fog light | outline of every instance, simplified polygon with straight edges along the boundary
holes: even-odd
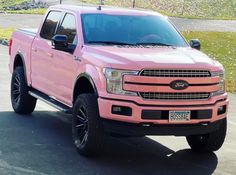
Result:
[[[117,106],[113,105],[112,108],[112,112],[111,110],[112,114],[120,115],[129,116],[133,115],[132,114],[132,109],[129,107],[121,106]]]
[[[119,106],[113,106],[113,112],[121,112],[122,110],[123,109]]]
[[[226,111],[226,105],[222,106],[221,105],[218,109],[218,110],[217,114],[220,115],[224,114]]]

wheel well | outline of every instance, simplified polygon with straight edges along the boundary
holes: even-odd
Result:
[[[24,65],[22,57],[19,55],[18,55],[15,57],[14,66],[13,68],[15,69],[17,67],[23,67]]]
[[[80,77],[77,81],[74,89],[73,100],[74,103],[75,101],[78,96],[78,95],[82,94],[87,93],[93,94],[97,92],[96,91],[94,87],[89,79],[85,77]]]

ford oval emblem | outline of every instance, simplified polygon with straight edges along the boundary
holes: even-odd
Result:
[[[189,85],[188,82],[187,82],[183,80],[174,80],[176,81],[172,81],[170,84],[170,86],[172,89],[179,90],[183,90],[187,88],[188,88]]]

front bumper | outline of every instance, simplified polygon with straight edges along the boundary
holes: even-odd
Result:
[[[194,113],[199,113],[197,114],[202,115],[201,111],[210,111],[212,112],[203,114],[209,116],[202,117],[200,116],[191,118],[190,121],[183,122],[178,124],[196,124],[204,122],[214,122],[221,119],[225,118],[227,114],[229,102],[225,93],[224,95],[215,97],[209,100],[192,102],[192,103],[180,101],[177,103],[172,101],[160,103],[160,101],[156,104],[150,104],[147,102],[143,103],[139,103],[135,101],[124,99],[116,99],[104,97],[99,97],[98,99],[99,111],[101,118],[105,119],[137,124],[141,123],[164,124],[170,124],[168,117],[168,111],[190,111]],[[129,112],[129,115],[121,115],[115,114],[111,109],[115,106],[127,107],[131,109],[131,112]],[[165,117],[160,118],[150,117],[150,112],[148,117],[143,117],[144,111],[154,111],[154,112],[153,115],[157,115],[155,111],[162,111],[161,115],[165,114]],[[218,113],[218,109],[223,106],[225,107],[225,112],[221,114]]]
[[[212,132],[218,129],[223,119],[226,118],[228,107],[229,102],[226,95],[221,96],[223,97],[216,97],[211,104],[206,104],[207,102],[202,103],[197,102],[197,104],[192,103],[192,104],[181,102],[177,105],[170,102],[169,101],[169,105],[165,103],[164,105],[158,104],[159,105],[141,104],[131,100],[117,99],[112,99],[100,97],[98,98],[99,112],[102,119],[105,131],[116,134],[121,135],[135,136],[154,135],[168,135],[183,136],[200,134],[204,134]],[[191,120],[186,122],[178,123],[170,123],[168,116],[169,111],[191,111]],[[118,106],[127,107],[132,110],[125,111],[125,114],[115,114],[112,110],[113,106]],[[224,107],[224,112],[220,114],[218,110],[220,107]],[[148,117],[143,117],[144,111],[152,111],[147,113]],[[159,118],[155,116],[159,114]]]

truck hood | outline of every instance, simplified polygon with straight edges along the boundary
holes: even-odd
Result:
[[[121,69],[140,70],[146,68],[191,68],[202,69],[217,70],[223,66],[216,61],[211,59],[203,53],[197,50],[193,49],[189,47],[182,48],[164,47],[136,48],[132,47],[126,48],[128,47],[110,46],[87,46],[87,51],[94,56],[97,61],[102,61],[105,67],[107,66],[112,68]]]

